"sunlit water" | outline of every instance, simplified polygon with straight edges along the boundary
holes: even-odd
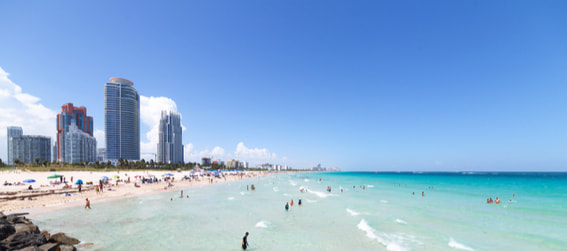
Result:
[[[483,174],[475,173],[425,173],[421,174],[403,173],[305,173],[301,174],[283,174],[188,189],[183,193],[191,198],[179,198],[179,193],[168,192],[92,204],[92,211],[77,207],[29,216],[40,228],[53,232],[64,232],[85,242],[95,243],[88,250],[241,250],[241,241],[245,232],[249,232],[249,250],[567,250],[567,173],[542,174],[494,173]],[[501,198],[502,204],[486,204],[487,197]],[[295,204],[286,212],[284,204],[293,199]],[[245,189],[250,184],[257,186],[255,192]],[[333,187],[330,193],[326,191],[327,186]],[[302,198],[302,206],[296,203]],[[302,187],[308,192],[299,192]]]

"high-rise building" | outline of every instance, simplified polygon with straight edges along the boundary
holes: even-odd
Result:
[[[97,154],[96,149],[96,139],[92,136],[85,132],[79,129],[75,123],[71,123],[68,130],[65,134],[65,155],[64,160],[68,163],[80,163],[86,161],[92,162],[96,161]]]
[[[14,165],[13,161],[15,157],[14,157],[11,137],[16,136],[23,135],[23,131],[21,127],[14,126],[11,126],[7,127],[7,164],[10,165]]]
[[[51,157],[51,138],[46,136],[24,135],[18,135],[10,137],[11,146],[12,158],[13,156],[12,163],[15,158],[19,159],[21,163],[35,163],[35,158],[39,158],[39,162],[43,162],[45,160],[50,161]]]
[[[181,117],[179,113],[162,111],[161,116],[159,127],[159,140],[157,148],[157,161],[164,163],[184,163],[183,154],[182,133],[181,122]]]
[[[71,127],[71,125],[75,125],[75,128],[87,134],[91,137],[93,137],[93,119],[91,116],[87,116],[87,112],[85,107],[74,107],[72,103],[67,103],[62,106],[62,113],[57,115],[57,139],[56,143],[57,147],[57,160],[61,162],[70,163],[76,163],[81,162],[87,160],[87,159],[76,161],[78,159],[73,159],[74,161],[66,159],[67,154],[66,151],[73,151],[75,156],[82,156],[86,154],[86,153],[77,152],[82,149],[72,149],[66,145],[67,141],[66,137]],[[93,139],[89,139],[90,142]],[[96,140],[95,143],[96,146]]]
[[[120,78],[111,78],[109,83],[105,84],[105,128],[106,150],[106,156],[107,160],[116,161],[121,158],[128,160],[133,160],[138,161],[140,158],[140,107],[139,96],[137,92],[133,87],[133,83],[128,80]]]

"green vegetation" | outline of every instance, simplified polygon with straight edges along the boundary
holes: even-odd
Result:
[[[151,159],[148,163],[143,159],[139,161],[130,161],[123,159],[119,159],[117,165],[112,165],[111,161],[103,162],[98,161],[92,162],[86,161],[79,163],[74,163],[70,164],[66,163],[56,163],[58,162],[51,163],[47,161],[40,162],[39,158],[35,158],[35,163],[21,163],[19,159],[15,158],[14,162],[18,168],[34,171],[50,171],[54,170],[59,171],[96,171],[141,170],[169,170],[173,171],[182,170],[184,171],[193,169],[198,163],[194,162],[190,162],[183,164],[179,163],[175,164],[166,164],[159,162],[155,162]],[[201,166],[202,169],[209,170],[227,169],[226,166],[214,163],[206,166]],[[14,166],[6,166],[0,158],[0,170],[9,170],[14,168]],[[243,170],[258,171],[263,169],[248,168],[250,169],[239,168],[230,170]]]

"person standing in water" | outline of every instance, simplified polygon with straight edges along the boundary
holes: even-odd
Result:
[[[250,233],[246,232],[245,235],[242,240],[242,247],[245,251],[247,249],[248,245],[247,238],[249,234]]]
[[[286,201],[285,210],[288,211],[289,209],[289,205]]]
[[[86,200],[85,209],[88,209],[86,208],[91,209],[90,204],[90,202],[87,197]]]

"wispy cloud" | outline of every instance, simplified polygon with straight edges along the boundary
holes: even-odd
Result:
[[[4,69],[0,67],[0,151],[2,160],[6,162],[7,158],[7,137],[6,139],[7,126],[22,126],[25,135],[39,135],[50,136],[52,140],[52,144],[54,144],[56,132],[54,124],[56,119],[56,111],[48,108],[41,104],[39,98],[24,92],[21,87],[10,80],[9,75]]]

